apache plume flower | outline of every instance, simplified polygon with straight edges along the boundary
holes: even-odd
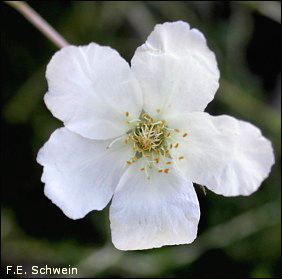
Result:
[[[146,249],[166,245],[190,243],[196,238],[200,212],[198,201],[192,182],[204,185],[215,193],[227,196],[248,195],[256,191],[262,182],[268,175],[274,162],[274,157],[271,144],[254,125],[228,116],[212,116],[202,111],[213,98],[219,86],[219,72],[214,54],[207,46],[204,36],[197,29],[191,29],[187,23],[179,21],[157,25],[144,44],[137,49],[131,62],[131,67],[114,49],[93,43],[86,46],[66,46],[55,54],[48,65],[46,74],[49,89],[44,98],[47,106],[55,117],[63,121],[64,127],[56,130],[38,153],[37,161],[44,167],[42,180],[45,184],[45,194],[72,219],[82,218],[91,210],[102,210],[112,198],[110,209],[110,218],[113,244],[118,248],[124,250]]]

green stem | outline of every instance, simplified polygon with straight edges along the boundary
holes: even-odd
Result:
[[[61,48],[66,46],[70,44],[52,27],[34,10],[26,3],[23,1],[4,1],[8,4],[15,9],[20,13],[29,21],[40,31],[51,41],[58,47]]]

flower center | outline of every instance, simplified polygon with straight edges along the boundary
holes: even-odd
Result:
[[[141,157],[145,159],[145,163],[144,167],[140,168],[140,171],[145,171],[147,178],[151,178],[148,174],[149,169],[157,168],[159,173],[168,173],[170,169],[169,167],[172,163],[173,158],[170,150],[173,148],[178,148],[179,144],[176,138],[180,136],[180,131],[177,129],[170,129],[166,124],[165,120],[156,120],[148,115],[144,112],[140,115],[139,119],[135,119],[130,121],[128,120],[129,116],[129,112],[125,112],[126,118],[129,125],[133,124],[135,125],[131,130],[127,132],[127,137],[124,142],[126,144],[131,144],[133,149],[135,153],[134,157],[127,161],[127,164],[130,165],[136,161]],[[180,160],[184,159],[183,155],[178,157],[179,161]],[[188,133],[184,133],[181,137],[186,137]],[[157,113],[161,112],[158,108]]]
[[[152,152],[158,153],[164,151],[164,147],[165,139],[169,134],[165,127],[165,121],[161,121],[157,122],[152,118],[148,117],[144,112],[141,116],[140,122],[137,125],[134,131],[129,134],[129,138],[133,143],[133,148],[136,152],[144,154]]]

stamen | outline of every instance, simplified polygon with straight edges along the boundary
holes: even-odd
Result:
[[[177,158],[180,160],[184,159],[184,156],[181,156]]]
[[[137,122],[141,122],[141,120],[139,119],[133,119],[129,121],[127,121],[128,123]]]
[[[106,148],[106,149],[110,149],[112,145],[123,137],[123,135],[113,140]]]
[[[132,157],[126,162],[129,166],[135,162],[140,158],[143,158],[145,161],[145,165],[139,169],[145,172],[147,179],[149,179],[152,177],[148,173],[150,169],[156,168],[159,173],[164,173],[169,174],[170,169],[165,167],[172,164],[172,156],[170,153],[172,148],[178,148],[179,143],[175,141],[173,142],[176,133],[180,133],[180,129],[172,129],[168,127],[165,120],[161,120],[151,117],[143,111],[139,118],[140,119],[128,119],[129,115],[129,112],[125,112],[126,119],[126,123],[131,125],[131,130],[127,133],[127,137],[124,141],[124,144],[132,144],[132,148],[135,153],[133,157]],[[182,137],[185,137],[189,134],[185,133],[181,133]],[[170,137],[170,143],[166,142],[168,137]],[[180,160],[185,157],[181,156],[177,158]],[[155,112],[160,113],[159,107]],[[110,146],[116,141],[114,140]],[[174,133],[170,132],[173,131]]]
[[[145,118],[147,118],[147,114],[145,113],[144,112],[141,116],[141,118],[147,119]]]

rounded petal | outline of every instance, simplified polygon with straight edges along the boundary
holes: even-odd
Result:
[[[196,112],[188,114],[176,116],[168,120],[169,124],[188,133],[187,137],[180,139],[179,148],[170,150],[175,159],[184,156],[184,160],[177,160],[177,165],[184,174],[194,182],[205,186],[216,193],[226,196],[249,195],[258,189],[264,179],[269,175],[271,168],[274,163],[274,156],[272,147],[270,141],[263,137],[259,129],[251,124],[226,115],[218,116],[210,116],[209,114],[200,112]]]
[[[132,69],[140,83],[144,96],[144,110],[152,116],[156,114],[156,109],[160,109],[165,115],[176,112],[180,113],[184,112],[203,111],[209,102],[213,99],[218,87],[219,72],[214,54],[207,46],[206,40],[201,32],[196,29],[191,29],[187,23],[178,20],[177,22],[167,23],[157,25],[144,44],[136,50],[135,54],[132,60]]]
[[[109,150],[107,147],[111,141],[107,140],[92,140],[84,138],[72,132],[65,128],[60,128],[53,133],[50,138],[40,150],[37,157],[37,161],[44,167],[43,174],[41,179],[45,184],[44,192],[46,196],[64,212],[69,218],[76,219],[84,217],[89,212],[93,210],[100,210],[104,208],[110,200],[119,181],[125,169],[125,162],[130,156],[131,151],[127,146],[122,143],[116,142]]]
[[[84,46],[68,46],[58,51],[52,58],[47,67],[46,75],[48,83],[48,91],[44,98],[47,106],[54,116],[62,120],[67,128],[85,137],[93,139],[109,139],[124,134],[128,129],[126,122],[125,113],[127,112],[134,118],[138,117],[142,109],[143,100],[141,91],[137,82],[127,62],[113,49],[109,47],[104,47],[94,43]]]
[[[200,211],[197,197],[195,191],[191,182],[183,179],[180,175],[171,170],[168,174],[163,173],[159,173],[155,170],[151,179],[147,179],[145,173],[140,171],[141,163],[140,165],[139,160],[129,167],[121,179],[114,195],[110,209],[110,216],[112,236],[112,240],[117,249],[124,250],[136,250],[147,249],[169,245],[190,243],[196,238],[197,232],[197,227],[200,216]]]

